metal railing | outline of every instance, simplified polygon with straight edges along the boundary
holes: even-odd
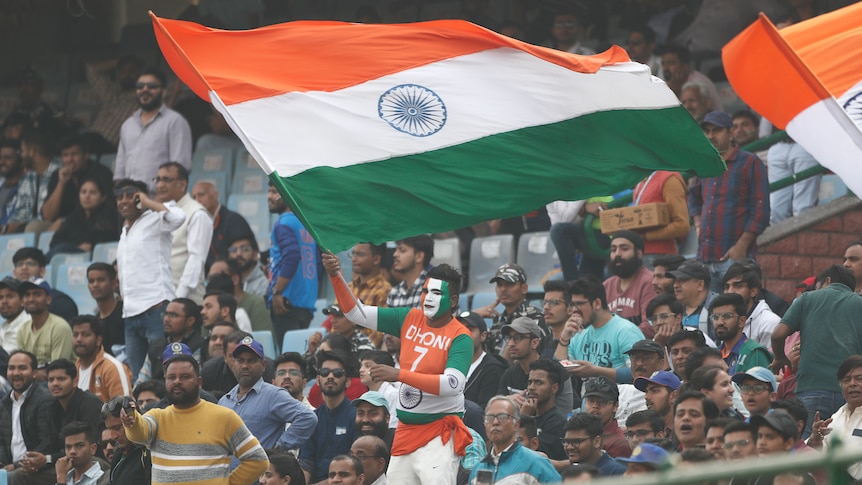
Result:
[[[773,192],[792,185],[798,182],[822,174],[827,170],[823,167],[818,165],[769,184],[769,191]],[[764,150],[776,143],[789,139],[785,131],[780,131],[766,137],[755,141],[742,147],[746,151],[752,152]],[[609,249],[601,248],[596,237],[596,229],[584,231],[588,250],[596,256],[605,257],[609,256]],[[613,200],[606,205],[608,209],[624,207],[632,202],[632,193]],[[584,217],[584,228],[591,228],[596,216],[588,212]],[[684,177],[694,174],[684,173]]]

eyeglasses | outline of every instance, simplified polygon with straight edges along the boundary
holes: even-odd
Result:
[[[561,438],[560,441],[564,447],[567,446],[579,446],[583,443],[590,440],[590,438],[575,438],[573,439]]]
[[[291,377],[301,377],[302,375],[300,371],[295,369],[287,370],[282,370],[284,369],[276,371],[276,376],[278,377],[282,377],[286,375],[288,375]]]
[[[236,247],[238,246],[232,246],[227,249],[230,254],[234,254],[238,252],[247,252],[252,250],[251,246],[247,245]]]
[[[526,339],[529,339],[538,338],[531,335],[515,334],[510,337],[510,338],[513,342],[517,344]]]
[[[118,442],[116,440],[112,439],[107,439],[109,440],[103,440],[98,443],[99,448],[104,449],[108,447],[109,445],[115,448],[118,446]]]
[[[487,423],[492,423],[495,419],[501,423],[506,423],[513,419],[515,416],[505,413],[500,413],[496,414],[484,414],[484,421]]]
[[[138,82],[135,86],[137,90],[149,89],[152,90],[161,89],[162,85],[158,83],[157,83]]]
[[[757,385],[741,385],[740,388],[741,393],[747,393],[760,394],[767,391],[771,389],[771,387],[764,385],[759,384]]]
[[[140,191],[135,187],[126,186],[126,187],[115,188],[113,192],[116,198],[123,196],[132,196]]]
[[[738,316],[734,313],[730,312],[724,312],[726,313],[717,314],[713,314],[708,317],[713,321],[724,320],[729,320]]]
[[[25,266],[31,268],[35,268],[40,266],[38,262],[31,260],[24,260],[14,263],[14,267],[19,268]]]
[[[164,182],[165,183],[171,183],[177,180],[177,178],[169,177],[165,177],[167,176],[161,177],[157,176],[152,179],[154,183]]]
[[[661,313],[648,318],[648,321],[650,325],[654,326],[656,323],[669,320],[670,318],[674,317],[679,314],[673,313]]]
[[[324,378],[329,377],[330,373],[336,378],[343,378],[346,374],[346,369],[338,369],[320,368],[318,371],[318,375]]]
[[[575,301],[571,302],[572,306],[580,307],[584,305],[589,303],[589,301],[587,300],[577,300],[579,301]]]
[[[628,439],[631,439],[635,437],[644,438],[651,434],[656,434],[650,430],[641,429],[634,431],[626,431],[624,436]]]
[[[565,304],[565,300],[555,299],[550,299],[548,300],[543,300],[542,305],[543,303],[543,307],[551,307],[556,306],[561,304]]]
[[[729,442],[725,442],[724,447],[725,449],[729,450],[734,448],[735,447],[743,447],[748,445],[752,442],[751,441],[750,439],[741,439],[743,440],[738,440]]]

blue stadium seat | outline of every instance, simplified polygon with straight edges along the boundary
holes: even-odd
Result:
[[[32,247],[36,246],[36,237],[34,233],[21,233],[17,234],[11,234],[0,236],[0,251],[7,253],[11,256],[16,251],[24,247]]]
[[[109,154],[102,154],[99,158],[99,163],[104,166],[112,170],[113,172],[116,158],[116,153],[111,153]]]
[[[455,238],[439,239],[435,239],[433,252],[434,256],[431,261],[431,264],[435,266],[444,263],[461,270],[462,266],[460,252],[460,241],[456,236]]]
[[[54,231],[46,231],[39,234],[38,239],[38,243],[37,247],[45,253],[47,254],[50,248],[50,244],[53,237],[55,233]]]
[[[97,244],[93,250],[92,262],[102,262],[112,264],[116,259],[118,242],[106,242]]]
[[[193,171],[189,177],[189,184],[188,188],[189,192],[197,182],[208,182],[212,183],[220,194],[225,194],[228,186],[228,177],[227,172],[209,172]]]
[[[265,194],[231,194],[227,200],[227,208],[240,214],[247,220],[257,240],[258,245],[262,251],[268,249],[270,245],[270,233],[273,226],[271,217],[268,208]]]
[[[81,314],[89,314],[93,312],[96,307],[96,303],[90,294],[88,289],[87,274],[87,268],[90,262],[74,262],[76,263],[52,264],[57,270],[53,286],[69,295],[75,302]]]
[[[236,160],[235,165],[234,174],[237,175],[245,173],[261,173],[262,169],[258,163],[250,155],[245,149],[240,149],[237,153],[235,159]]]
[[[308,339],[316,332],[320,332],[325,335],[326,331],[322,328],[309,328],[305,329],[293,330],[285,333],[281,349],[282,353],[287,352],[297,352],[301,354],[305,353],[308,347]]]
[[[472,293],[486,292],[493,288],[488,282],[495,274],[498,268],[504,264],[514,262],[514,242],[512,234],[506,234],[483,237],[477,237],[471,242],[470,257],[470,275],[467,292]]]
[[[560,262],[555,248],[550,239],[549,232],[523,233],[519,240],[517,262],[526,271],[528,287],[531,292],[541,292],[543,283],[554,274],[560,272]]]
[[[90,253],[59,253],[54,255],[49,266],[51,266],[53,272],[49,272],[46,266],[46,275],[50,275],[50,278],[49,282],[53,285],[58,281],[60,268],[64,265],[71,264],[83,264],[88,267],[90,263]],[[86,287],[86,273],[84,279]]]
[[[322,310],[330,306],[330,300],[323,298],[319,298],[321,299],[316,300],[315,307],[315,311],[313,315],[313,318],[308,328],[316,328],[320,329],[323,328],[322,325],[326,320],[328,316],[323,314]]]
[[[256,172],[246,173],[238,173],[234,175],[231,187],[230,194],[263,194],[267,192],[268,188],[268,178],[260,169]]]
[[[253,331],[251,332],[254,339],[261,343],[264,349],[265,356],[273,360],[278,354],[275,344],[272,332],[268,330],[262,330],[260,331]]]
[[[216,149],[207,151],[199,150],[193,154],[191,169],[191,174],[212,173],[226,173],[228,180],[233,172],[234,151],[230,149]]]
[[[477,293],[473,295],[471,306],[471,311],[479,308],[488,306],[494,303],[497,299],[496,293]],[[494,309],[501,313],[504,309],[503,304],[498,304]],[[489,329],[493,323],[493,319],[486,318],[486,323]]]

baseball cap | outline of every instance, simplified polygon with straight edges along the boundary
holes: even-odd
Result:
[[[343,316],[343,312],[340,308],[338,304],[339,303],[333,303],[328,307],[323,309],[322,312],[325,315],[333,315]]]
[[[17,279],[8,276],[0,280],[0,287],[4,287],[12,290],[13,291],[18,292],[19,290],[20,283]]]
[[[647,385],[651,383],[654,384],[670,388],[672,390],[677,390],[681,384],[680,380],[673,372],[667,371],[656,371],[649,378],[639,377],[634,381],[634,387],[643,392],[646,392]]]
[[[812,276],[807,278],[796,284],[795,289],[802,290],[806,291],[814,288],[816,281],[816,277]]]
[[[501,333],[505,336],[509,336],[511,333],[528,334],[538,337],[543,337],[544,334],[537,321],[527,317],[517,317],[509,324],[502,326]]]
[[[178,342],[174,342],[167,345],[163,352],[163,363],[176,356],[181,355],[187,355],[191,356],[194,354],[191,350],[186,344]]]
[[[665,355],[665,350],[662,345],[652,340],[646,339],[636,342],[630,349],[623,354],[629,354],[633,352],[641,351],[652,352],[657,353],[663,356]]]
[[[511,263],[508,263],[501,266],[498,269],[494,277],[488,283],[494,283],[499,279],[507,282],[514,283],[518,282],[522,283],[526,283],[526,275],[524,269],[519,265]]]
[[[652,464],[657,468],[666,462],[670,455],[666,450],[657,445],[650,443],[642,443],[635,447],[630,457],[626,458],[617,458],[618,461],[629,463],[637,463]]]
[[[262,344],[255,340],[249,336],[245,336],[239,343],[235,348],[231,354],[235,357],[239,354],[242,349],[247,349],[252,351],[262,359],[264,358],[264,350]]]
[[[735,373],[731,380],[738,385],[741,385],[743,380],[747,377],[750,377],[762,382],[770,384],[771,389],[774,393],[777,389],[777,380],[773,372],[768,369],[761,366],[755,366],[744,372]]]
[[[644,251],[644,240],[643,236],[634,231],[628,230],[621,230],[616,232],[611,235],[611,240],[620,238],[625,239],[631,242],[635,247],[635,248]]]
[[[796,420],[788,413],[782,409],[773,409],[763,416],[757,415],[750,418],[750,424],[756,428],[762,425],[770,426],[782,435],[784,439],[793,438],[794,440],[798,439],[798,430]]]
[[[480,332],[487,332],[487,325],[483,317],[474,312],[468,311],[460,313],[457,317],[461,323],[469,328],[476,328],[480,330]]]
[[[36,278],[32,280],[20,282],[18,286],[18,290],[19,294],[22,294],[29,290],[34,289],[43,289],[47,294],[51,288],[47,281],[41,278]]]
[[[732,120],[731,116],[726,113],[722,111],[713,111],[705,115],[705,116],[700,125],[702,127],[707,124],[711,124],[718,127],[723,128],[730,128],[732,125]]]
[[[599,397],[608,401],[617,402],[619,399],[619,389],[615,383],[604,377],[600,376],[587,379],[584,384],[585,391],[583,397]]]
[[[354,407],[357,407],[359,402],[366,402],[376,407],[382,407],[388,411],[386,412],[391,412],[389,409],[389,405],[388,401],[385,396],[381,393],[376,391],[367,391],[358,398],[354,399],[351,403]]]
[[[711,281],[709,270],[702,263],[695,261],[686,261],[679,266],[676,270],[669,272],[673,277],[680,280],[697,279],[703,280],[707,282]]]

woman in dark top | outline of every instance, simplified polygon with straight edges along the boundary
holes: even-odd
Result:
[[[109,187],[103,187],[103,182],[96,179],[85,179],[82,183],[79,193],[79,205],[72,214],[63,219],[50,244],[50,250],[46,257],[49,261],[53,255],[60,253],[71,253],[90,252],[97,243],[119,241],[119,219],[116,207],[111,199]]]

